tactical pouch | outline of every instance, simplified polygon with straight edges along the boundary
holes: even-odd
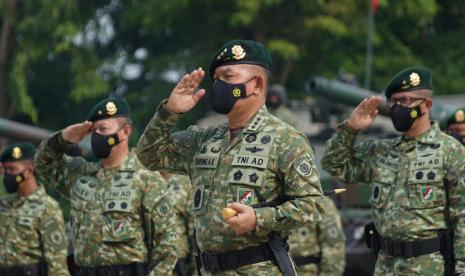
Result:
[[[374,222],[371,222],[365,226],[364,237],[365,235],[365,240],[367,247],[371,249],[371,251],[375,258],[377,258],[380,249],[380,245],[379,234],[376,229]]]

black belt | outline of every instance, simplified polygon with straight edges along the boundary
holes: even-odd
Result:
[[[440,237],[436,238],[414,241],[398,241],[385,238],[379,236],[380,249],[386,254],[390,256],[397,257],[401,257],[405,258],[416,257],[422,255],[430,254],[441,250],[441,242]]]
[[[294,263],[295,261],[296,266],[301,266],[309,264],[320,264],[321,260],[321,258],[320,257],[310,256],[296,256],[298,257],[293,257]]]
[[[96,267],[91,267],[77,266],[77,276],[93,276],[122,275],[120,276],[126,275],[130,276],[135,275],[135,276],[144,275],[144,276],[148,274],[148,268],[147,264],[143,263],[138,263],[134,262],[134,263],[119,265],[102,266]]]
[[[1,267],[0,270],[0,275],[3,276],[16,276],[29,275],[34,276],[45,275],[47,274],[46,267],[45,263],[43,264],[32,264],[20,266],[5,267]],[[41,270],[45,269],[45,271]]]
[[[242,266],[258,263],[270,260],[274,260],[274,256],[268,244],[263,244],[261,245],[247,248],[240,250],[224,252],[225,253],[204,252],[200,252],[199,255],[202,266],[206,272],[217,272],[221,271],[234,270]]]

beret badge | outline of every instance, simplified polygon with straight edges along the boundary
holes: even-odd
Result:
[[[18,159],[22,157],[23,156],[22,151],[20,147],[14,147],[12,150],[12,157],[16,159]]]
[[[108,115],[112,115],[116,114],[117,110],[117,109],[116,105],[112,102],[111,101],[106,104],[106,110]]]
[[[240,45],[234,45],[231,49],[233,55],[233,59],[237,60],[241,60],[242,59],[246,56],[246,52],[244,50]]]

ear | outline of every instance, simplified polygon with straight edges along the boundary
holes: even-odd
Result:
[[[426,99],[424,103],[425,109],[427,110],[423,110],[423,109],[422,107],[422,112],[425,113],[430,111],[432,106],[432,104],[433,104],[431,99]]]
[[[131,136],[132,131],[132,127],[128,124],[124,126],[122,130],[123,130],[124,135],[124,139],[129,139],[130,134]]]
[[[258,75],[255,78],[255,84],[253,88],[253,94],[257,94],[265,92],[264,91],[265,85],[265,81],[263,77]]]

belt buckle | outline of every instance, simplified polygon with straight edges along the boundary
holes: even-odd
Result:
[[[202,253],[201,254],[201,258],[202,265],[206,271],[211,272],[215,272],[220,271],[220,266],[219,259],[217,255],[217,254],[210,252],[204,252]]]

